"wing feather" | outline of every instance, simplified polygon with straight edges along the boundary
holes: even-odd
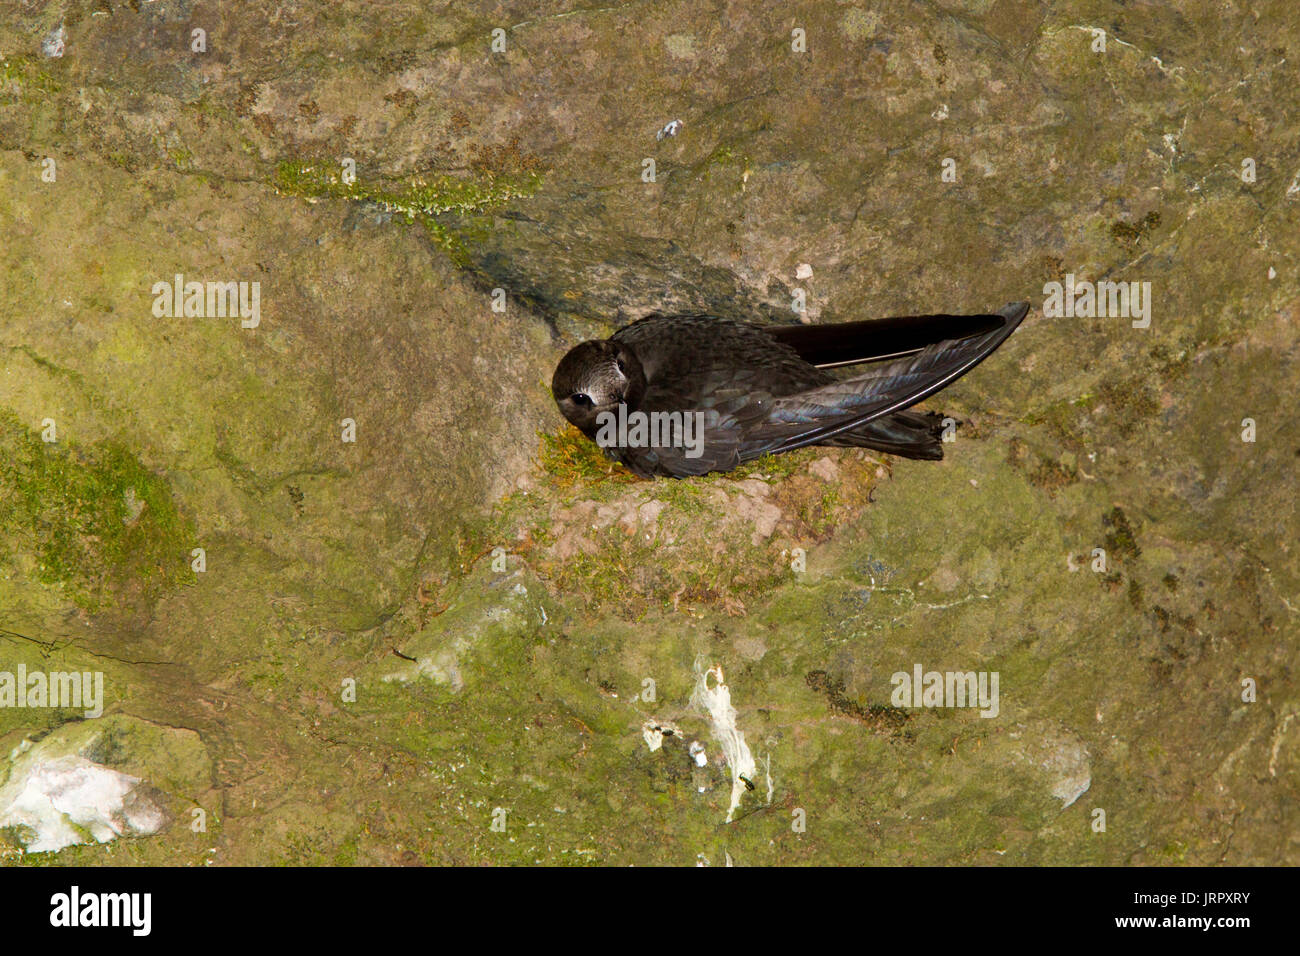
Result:
[[[738,421],[749,420],[741,450],[742,458],[786,451],[818,443],[876,419],[910,407],[952,383],[981,362],[1007,339],[1028,313],[1028,303],[1011,303],[995,314],[1000,324],[992,330],[956,340],[946,340],[926,346],[913,355],[886,363],[859,375],[765,403],[766,422],[755,421],[755,408],[737,414]]]
[[[1004,325],[1005,317],[999,314],[957,315],[949,314],[932,314],[819,325],[770,326],[767,331],[777,341],[791,348],[805,361],[820,368],[833,368],[906,356],[942,342],[962,339],[995,331]]]

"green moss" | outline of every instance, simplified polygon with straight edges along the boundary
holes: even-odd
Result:
[[[33,576],[43,583],[67,587],[77,605],[95,610],[129,588],[150,598],[166,588],[194,580],[186,556],[194,536],[192,527],[180,517],[166,481],[149,471],[125,448],[112,442],[87,449],[43,442],[38,434],[25,428],[11,412],[0,412],[0,563],[13,564],[26,554],[34,558]]]
[[[276,862],[279,866],[305,866],[350,865],[355,862],[355,837],[351,841],[352,854],[348,853],[348,842],[341,844],[334,853],[330,852],[332,840],[326,827],[308,827],[290,833],[285,837],[284,857]]]
[[[710,154],[705,161],[710,165],[723,165],[731,163],[734,159],[734,151],[729,145],[723,144],[719,144]]]
[[[766,455],[742,464],[726,474],[727,480],[733,481],[756,478],[773,483],[779,482],[791,476],[803,466],[823,452],[817,448],[806,448],[777,455]]]
[[[570,425],[557,434],[540,433],[539,464],[544,474],[562,489],[604,481],[630,483],[641,479],[607,456],[598,446],[575,427]]]
[[[830,535],[837,523],[836,512],[839,505],[839,493],[832,487],[824,491],[819,499],[805,501],[799,509],[798,515],[800,520],[809,528],[813,535],[819,538]]]
[[[642,480],[605,455],[597,445],[571,425],[558,434],[540,433],[539,460],[543,473],[563,489],[604,481],[627,483]],[[672,486],[679,486],[686,498],[692,498],[690,489],[696,489],[703,485],[721,482],[728,485],[741,480],[756,478],[776,483],[792,475],[817,454],[817,449],[802,449],[780,455],[768,455],[746,462],[726,473],[714,473],[696,478],[671,482]],[[655,495],[663,500],[674,496],[674,488],[670,487],[665,493]]]
[[[14,100],[35,101],[48,94],[59,92],[61,85],[32,58],[24,56],[13,56],[0,60],[0,100]]]
[[[358,844],[357,837],[355,834],[346,839],[334,854],[332,862],[334,866],[356,866],[358,858]]]
[[[1181,841],[1173,840],[1164,845],[1159,852],[1159,855],[1173,863],[1185,863],[1189,846]]]
[[[753,164],[749,156],[738,153],[728,144],[720,144],[696,167],[707,182],[713,180],[715,171],[725,177],[725,181],[739,192],[743,190],[746,182],[753,171]]]
[[[453,225],[436,218],[449,213],[464,220],[480,217],[514,199],[532,195],[541,183],[541,174],[530,164],[516,164],[516,169],[500,161],[493,166],[479,165],[472,176],[459,177],[446,174],[409,177],[405,179],[373,179],[357,176],[346,182],[339,164],[286,159],[277,166],[273,184],[279,192],[309,199],[334,198],[376,203],[388,211],[402,214],[411,222],[420,222],[439,246],[458,260],[465,258],[459,232],[473,227],[471,222],[461,222]]]
[[[1091,391],[1072,399],[1055,401],[1024,415],[1019,419],[1022,423],[1033,426],[1045,425],[1058,437],[1077,446],[1085,445],[1083,427],[1084,417],[1098,402],[1098,398]]]
[[[182,146],[167,149],[167,154],[176,168],[182,171],[189,171],[194,169],[194,157],[192,153],[188,148]]]

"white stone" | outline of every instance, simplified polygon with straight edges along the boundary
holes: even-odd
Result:
[[[15,768],[15,774],[0,792],[0,827],[18,827],[27,852],[56,852],[72,845],[85,842],[85,832],[101,844],[123,835],[147,835],[157,832],[164,824],[163,812],[146,798],[135,792],[140,779],[94,763],[80,756],[65,755],[49,758],[34,758]]]

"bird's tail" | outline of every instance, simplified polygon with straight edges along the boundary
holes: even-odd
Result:
[[[858,428],[838,435],[826,441],[826,445],[845,447],[865,447],[903,457],[924,460],[939,460],[943,458],[942,438],[943,416],[932,412],[901,411],[869,422]]]

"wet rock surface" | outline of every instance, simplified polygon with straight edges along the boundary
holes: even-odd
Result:
[[[865,3],[571,6],[135,3],[14,4],[0,11],[0,258],[7,284],[0,335],[0,670],[102,672],[105,716],[82,719],[81,708],[0,706],[0,780],[18,779],[41,744],[139,781],[157,824],[61,848],[54,859],[82,863],[695,863],[1296,863],[1299,564],[1295,552],[1299,181],[1294,16],[1284,2],[1225,12],[1191,4]],[[1036,305],[1019,332],[977,371],[928,404],[962,422],[942,464],[815,448],[704,480],[640,482],[604,461],[559,419],[546,386],[566,347],[653,310],[687,309],[789,322],[993,308],[1018,298]],[[1046,283],[1148,282],[1149,326],[1125,316],[1045,315]],[[167,313],[155,288],[185,281],[259,284],[258,316]],[[716,665],[758,779],[738,782],[696,684]],[[998,713],[924,703],[928,673],[998,673]],[[141,746],[84,754],[83,726]],[[13,860],[33,835],[14,821],[3,831]]]

